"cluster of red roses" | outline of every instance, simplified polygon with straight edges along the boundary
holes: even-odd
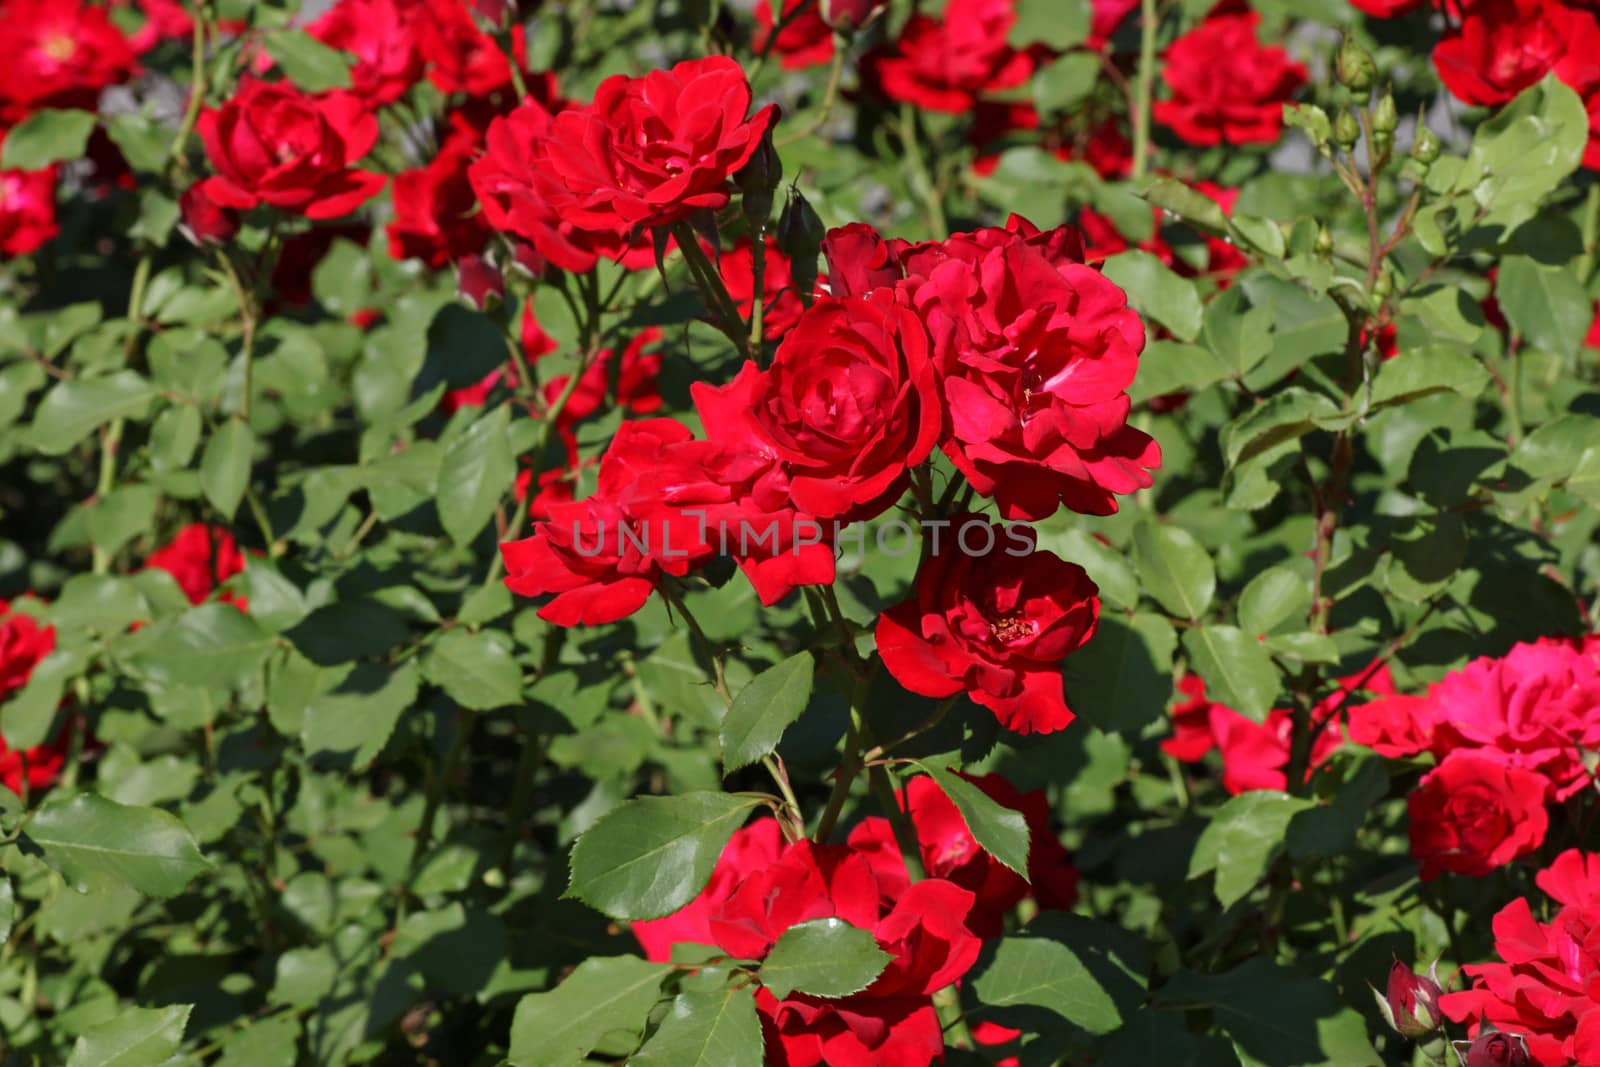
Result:
[[[180,529],[168,543],[149,554],[144,566],[169,573],[192,604],[201,604],[224,583],[244,569],[244,558],[231,534],[221,528],[195,522]],[[53,626],[41,625],[35,615],[0,598],[0,708],[8,697],[25,686],[38,664],[56,649],[56,635]],[[11,749],[0,735],[0,785],[16,793],[35,791],[54,785],[65,762],[75,725],[70,721],[47,743],[19,751]],[[247,610],[247,600],[226,589],[221,598]]]
[[[1600,748],[1600,637],[1575,640],[1548,638],[1518,645],[1502,658],[1480,658],[1438,681],[1422,696],[1392,696],[1351,710],[1351,738],[1390,758],[1409,758],[1427,752],[1438,762],[1409,797],[1412,851],[1419,860],[1424,881],[1444,871],[1481,876],[1539,848],[1548,830],[1547,807],[1595,784],[1594,768],[1584,754]]]
[[[1468,104],[1495,107],[1505,103],[1552,72],[1582,98],[1590,118],[1590,140],[1583,163],[1591,168],[1600,167],[1600,45],[1600,16],[1589,3],[1554,0],[1351,0],[1354,5],[1372,17],[1393,18],[1428,6],[1444,15],[1447,29],[1433,50],[1433,64],[1442,82],[1455,96]]]
[[[803,922],[836,917],[872,933],[880,948],[892,957],[882,974],[864,990],[844,998],[824,999],[796,993],[781,999],[760,987],[755,997],[765,1033],[768,1062],[785,1067],[868,1067],[883,1064],[922,1067],[943,1056],[944,1040],[931,995],[959,981],[977,960],[982,940],[1000,935],[1005,917],[1025,896],[1047,909],[1070,909],[1076,898],[1077,875],[1049,827],[1044,793],[1020,794],[1004,777],[966,777],[996,802],[1025,816],[1031,841],[1027,880],[997,862],[979,847],[956,808],[929,777],[910,779],[902,803],[916,831],[918,852],[927,877],[913,883],[888,820],[874,816],[860,822],[842,845],[820,845],[804,840],[784,844],[777,821],[766,818],[737,831],[724,850],[706,888],[687,906],[668,917],[631,924],[649,959],[670,960],[674,946],[706,946],[737,959],[762,960],[785,931]],[[981,1023],[973,1035],[984,1044],[995,1045],[1015,1039],[1019,1032]]]
[[[1518,1047],[1507,1045],[1507,1058],[1479,1062],[1511,1065],[1533,1063],[1543,1067],[1563,1067],[1600,1062],[1600,856],[1573,849],[1563,853],[1536,876],[1536,884],[1559,907],[1549,922],[1539,922],[1528,899],[1520,897],[1501,909],[1492,922],[1500,962],[1470,965],[1464,969],[1474,980],[1471,989],[1442,996],[1438,1005],[1450,1019],[1469,1024],[1482,1043],[1493,1030],[1518,1035]]]

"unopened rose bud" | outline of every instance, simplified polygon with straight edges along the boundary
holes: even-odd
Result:
[[[1374,130],[1372,134],[1372,147],[1375,158],[1375,164],[1380,166],[1388,158],[1392,151],[1394,143],[1394,135],[1393,131]]]
[[[1347,36],[1343,41],[1335,59],[1335,69],[1339,81],[1353,91],[1360,93],[1369,90],[1377,74],[1376,67],[1371,55]]]
[[[205,181],[190,186],[180,197],[181,229],[196,245],[215,245],[227,242],[237,234],[240,224],[239,211],[217,204],[207,192]]]
[[[858,30],[882,13],[886,6],[886,0],[820,0],[820,8],[823,19],[834,29],[843,32]]]
[[[781,162],[772,142],[770,129],[747,164],[734,177],[742,193],[741,208],[747,223],[756,234],[764,233],[769,223],[775,191],[781,181],[783,170]]]
[[[1482,1034],[1471,1042],[1463,1041],[1454,1042],[1453,1046],[1463,1067],[1531,1067],[1532,1062],[1522,1035],[1490,1031]]]
[[[458,296],[467,304],[477,310],[486,311],[498,303],[504,301],[506,292],[504,276],[500,269],[481,256],[467,255],[460,260],[458,266]]]
[[[1427,976],[1416,974],[1405,964],[1396,959],[1390,970],[1384,995],[1373,990],[1381,1012],[1389,1025],[1401,1035],[1416,1040],[1431,1033],[1441,1025],[1438,1001],[1443,993],[1432,968]]]
[[[550,265],[531,243],[513,239],[511,266],[535,280],[545,280],[550,271]]]
[[[1425,125],[1419,125],[1416,136],[1413,142],[1411,152],[1413,159],[1422,164],[1430,164],[1438,159],[1441,152],[1441,145],[1436,135]]]
[[[1333,236],[1326,224],[1320,224],[1315,241],[1314,250],[1318,256],[1326,257],[1331,255],[1334,245]]]
[[[1398,117],[1397,108],[1391,91],[1386,91],[1379,100],[1373,112],[1372,122],[1374,130],[1379,132],[1394,133],[1398,126]]]
[[[1360,127],[1354,115],[1346,111],[1341,113],[1335,121],[1333,131],[1335,141],[1341,148],[1348,150],[1353,147],[1360,137]]]
[[[791,262],[792,277],[795,289],[807,304],[815,286],[817,274],[817,263],[826,230],[819,216],[798,190],[791,186],[787,202],[780,216],[776,233],[776,239],[780,250]]]

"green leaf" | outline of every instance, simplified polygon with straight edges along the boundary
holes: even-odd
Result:
[[[1282,622],[1308,611],[1311,600],[1311,584],[1308,578],[1291,566],[1280,565],[1265,570],[1252,579],[1241,594],[1238,607],[1238,619],[1243,629],[1248,633],[1260,635],[1269,633]]]
[[[259,671],[274,643],[273,636],[233,603],[211,602],[190,609],[171,622],[152,627],[151,642],[137,654],[134,661],[138,669],[151,680],[167,685],[191,685],[212,688],[236,687]]]
[[[1173,178],[1161,178],[1151,183],[1143,195],[1153,205],[1189,224],[1218,235],[1227,234],[1227,219],[1217,201]]]
[[[794,924],[780,936],[762,963],[758,975],[762,984],[780,1001],[796,991],[823,998],[845,997],[867,988],[882,972],[893,957],[878,946],[872,934],[837,918],[830,917]]]
[[[1247,1067],[1378,1067],[1383,1062],[1372,1049],[1362,1016],[1345,1006],[1330,983],[1258,956],[1221,975],[1201,975],[1180,970],[1160,989],[1161,1004],[1175,1008],[1210,1008],[1217,1024],[1232,1040]]]
[[[1469,154],[1457,177],[1456,190],[1471,193],[1479,207],[1492,209],[1483,218],[1484,225],[1503,226],[1507,231],[1536,214],[1541,201],[1575,171],[1581,161],[1588,138],[1588,117],[1581,97],[1552,74],[1524,92],[1477,128]]]
[[[255,442],[253,433],[243,419],[236,417],[227,420],[212,434],[203,451],[200,470],[200,483],[208,501],[226,518],[231,520],[248,486]]]
[[[1290,387],[1256,405],[1224,429],[1221,434],[1225,459],[1230,467],[1240,464],[1280,444],[1297,439],[1319,428],[1316,420],[1337,415],[1340,409],[1327,396],[1297,387]]]
[[[1145,591],[1172,614],[1196,620],[1203,615],[1211,603],[1216,587],[1215,569],[1208,553],[1190,533],[1178,527],[1147,522],[1135,528],[1133,543],[1134,567],[1144,583]]]
[[[1065,659],[1063,670],[1068,703],[1073,711],[1104,732],[1136,733],[1163,717],[1172,691],[1172,666],[1177,646],[1177,636],[1169,620],[1153,613],[1139,611],[1131,616],[1103,614],[1095,635],[1085,649]]]
[[[156,1067],[167,1062],[178,1052],[193,1004],[184,1004],[152,1009],[119,1007],[112,1018],[86,1030],[74,1044],[66,1067]]]
[[[4,135],[3,148],[0,152],[0,169],[28,171],[40,170],[58,162],[77,160],[85,154],[88,140],[96,124],[97,116],[89,111],[45,108],[34,112]]]
[[[1489,382],[1490,376],[1479,360],[1468,351],[1449,345],[1431,345],[1423,347],[1407,349],[1382,363],[1373,382],[1372,408],[1384,408],[1408,403],[1432,395],[1449,392],[1468,397],[1476,396]]]
[[[160,809],[123,806],[96,794],[81,794],[69,799],[58,794],[50,797],[27,825],[26,836],[42,849],[44,858],[82,892],[103,879],[125,885],[157,898],[177,895],[196,875],[209,868],[188,829],[176,817]]]
[[[464,707],[476,710],[488,710],[522,703],[522,672],[512,655],[510,640],[503,634],[493,631],[485,631],[475,634],[459,630],[450,630],[441,635],[425,660],[424,671],[429,681],[441,687],[455,701]]]
[[[95,502],[88,510],[87,523],[91,543],[108,554],[113,554],[130,540],[149,529],[154,523],[154,514],[160,494],[153,486],[135,484],[122,486]]]
[[[171,135],[171,128],[157,124],[145,115],[135,111],[110,116],[106,122],[107,133],[134,170],[146,173],[156,173],[165,167]]]
[[[969,980],[986,1017],[1000,1023],[1038,1029],[1035,1013],[1042,1009],[1091,1034],[1114,1032],[1142,1002],[1150,963],[1143,940],[1127,931],[1078,916],[1057,913],[1040,914],[1017,935],[1000,938],[988,946]]]
[[[309,92],[320,92],[333,89],[349,88],[351,84],[350,66],[355,58],[324,44],[301,29],[286,29],[273,32],[266,37],[266,47],[273,60],[282,67],[286,76],[299,87]]]
[[[1534,478],[1547,478],[1563,484],[1592,502],[1600,502],[1600,418],[1584,414],[1566,414],[1539,427],[1520,443],[1512,456],[1512,463],[1517,469]]]
[[[1276,221],[1237,213],[1228,219],[1229,232],[1235,244],[1241,244],[1269,258],[1282,259],[1286,252],[1286,244],[1283,232]]]
[[[1014,47],[1023,48],[1040,43],[1055,52],[1064,52],[1075,47],[1087,38],[1091,25],[1091,9],[1087,0],[1014,0],[1015,19],[1007,39]]]
[[[635,1056],[628,1061],[631,1067],[763,1067],[763,1036],[751,988],[726,987],[716,991],[683,993],[675,998],[671,1009],[656,1031]]]
[[[1002,805],[969,780],[936,763],[918,761],[917,765],[930,776],[947,798],[954,803],[966,827],[980,846],[1000,863],[1027,880],[1030,837],[1028,825],[1022,812]]]
[[[1273,319],[1266,309],[1251,306],[1242,287],[1234,286],[1212,299],[1206,308],[1201,339],[1224,369],[1223,376],[1230,372],[1239,375],[1247,374],[1263,361],[1273,350]],[[1141,377],[1144,370],[1144,357],[1141,357]]]
[[[479,419],[451,442],[445,451],[440,470],[436,500],[441,523],[457,543],[469,543],[487,522],[515,479],[516,467],[508,436],[510,407],[502,405]]]
[[[1067,112],[1092,91],[1100,76],[1100,59],[1097,54],[1084,51],[1073,51],[1038,69],[1032,83],[1034,104],[1043,113]]]
[[[279,1015],[257,1021],[229,1037],[222,1047],[222,1055],[216,1067],[295,1067],[301,1027],[298,1019],[288,1015]]]
[[[1594,317],[1593,304],[1574,272],[1568,268],[1542,265],[1528,256],[1505,256],[1499,261],[1495,295],[1509,325],[1530,343],[1547,351],[1569,358],[1576,357]]]
[[[333,690],[314,697],[306,703],[301,728],[302,743],[308,752],[354,752],[353,765],[358,769],[366,766],[382,750],[401,715],[415,705],[419,684],[415,663],[407,663],[396,669],[373,663],[358,664]]]
[[[1304,130],[1315,145],[1322,145],[1328,142],[1332,134],[1331,122],[1326,112],[1315,104],[1293,103],[1283,105],[1283,118],[1285,125]]]
[[[0,716],[0,733],[12,750],[30,748],[48,741],[51,726],[61,706],[67,684],[82,673],[87,665],[82,654],[58,648],[34,666],[25,685],[4,702],[4,712]]]
[[[1200,333],[1204,310],[1194,283],[1178,275],[1150,253],[1135,249],[1116,254],[1105,259],[1102,270],[1106,277],[1127,291],[1130,306],[1164,326],[1182,340],[1193,341]]]
[[[570,855],[571,876],[567,895],[577,897],[608,916],[620,919],[650,919],[669,914],[686,905],[703,889],[725,845],[760,800],[703,790],[674,796],[636,798],[607,813],[579,838]]]
[[[1293,816],[1311,806],[1311,802],[1278,791],[1255,790],[1232,797],[1213,816],[1202,832],[1191,858],[1187,877],[1194,878],[1215,871],[1215,895],[1224,908],[1230,907],[1250,892],[1261,880],[1284,845],[1286,833]]]
[[[1208,625],[1191,628],[1182,637],[1183,648],[1191,663],[1204,679],[1210,696],[1258,723],[1264,721],[1279,693],[1280,683],[1278,671],[1267,650],[1257,638],[1231,626]]]
[[[632,956],[587,958],[553,991],[525,995],[518,1004],[512,1023],[508,1059],[512,1067],[575,1067],[609,1035],[623,1032],[637,1037],[644,1030],[649,1012],[659,998],[662,981],[673,969],[667,964],[650,963]]]
[[[14,891],[10,878],[0,873],[0,947],[8,941],[12,928],[15,915],[15,898]]]
[[[814,683],[815,661],[809,652],[801,652],[756,675],[739,693],[721,724],[721,743],[725,773],[752,764],[775,750],[784,732],[804,711],[810,699]]]
[[[28,443],[39,451],[53,455],[63,454],[85,436],[104,423],[119,417],[141,418],[155,392],[151,384],[131,370],[123,370],[106,377],[66,381],[56,384],[39,404],[27,434]]]

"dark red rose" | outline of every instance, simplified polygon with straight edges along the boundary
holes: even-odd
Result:
[[[1461,1052],[1465,1067],[1530,1067],[1531,1062],[1526,1044],[1520,1035],[1495,1032],[1482,1034],[1471,1042],[1458,1042],[1457,1047]]]
[[[886,668],[906,689],[930,697],[950,697],[963,691],[994,712],[1003,725],[1019,733],[1049,733],[1067,726],[1075,717],[1065,702],[1060,660],[1088,643],[1096,629],[1099,611],[1098,589],[1082,568],[1036,547],[1025,527],[1000,527],[979,516],[957,516],[919,570],[913,597],[882,614],[876,628],[877,645]]]
[[[765,371],[748,362],[730,384],[720,387],[696,382],[691,391],[709,439],[737,451],[776,457],[788,480],[788,493],[795,507],[818,517],[869,518],[883,511],[903,492],[908,469],[926,459],[939,438],[941,418],[937,381],[926,330],[912,311],[896,301],[891,290],[881,290],[866,297],[820,299],[800,316]]]
[[[55,632],[53,627],[41,624],[30,615],[15,610],[4,600],[0,598],[0,716],[4,715],[3,704],[6,698],[26,684],[34,668],[55,649]],[[63,729],[58,737],[46,744],[14,752],[0,736],[0,784],[14,793],[37,792],[52,785],[58,777],[68,750],[68,729]]]
[[[197,182],[187,188],[180,198],[180,215],[182,227],[191,240],[200,245],[213,245],[227,243],[237,234],[240,224],[239,211],[214,202],[208,193],[205,182]]]
[[[473,97],[485,97],[510,89],[512,85],[510,62],[494,38],[480,29],[465,0],[426,0],[424,13],[416,21],[416,44],[428,67],[428,78],[443,93],[461,92]],[[519,66],[526,66],[525,34],[521,25],[512,29],[512,49]]]
[[[306,32],[328,46],[353,54],[357,60],[351,71],[351,91],[372,108],[395,102],[423,77],[424,61],[418,47],[418,23],[424,16],[421,0],[340,0],[335,6],[306,27]]]
[[[485,310],[504,300],[506,296],[505,279],[501,270],[483,257],[473,254],[462,257],[457,266],[457,295],[470,306],[478,310]]]
[[[205,194],[217,205],[245,211],[263,203],[313,219],[330,219],[350,213],[382,190],[384,175],[352,168],[372,147],[378,136],[378,122],[359,99],[347,93],[308,95],[286,84],[244,80],[235,95],[220,108],[202,110],[197,126],[217,176],[204,180]]]
[[[791,263],[771,236],[765,237],[765,258],[762,285],[764,311],[762,325],[763,338],[769,341],[780,340],[800,317],[804,307],[794,285]],[[732,249],[722,252],[720,258],[714,257],[725,285],[742,316],[748,319],[753,308],[754,288],[754,255],[750,238],[741,238]]]
[[[1468,104],[1498,107],[1541,79],[1560,60],[1576,30],[1577,14],[1562,4],[1536,0],[1473,0],[1464,10],[1459,24],[1446,33],[1433,50],[1433,63],[1442,82],[1457,97]]]
[[[395,217],[387,226],[391,256],[396,259],[417,258],[433,269],[482,250],[492,231],[480,210],[467,174],[476,150],[466,139],[457,137],[447,140],[438,154],[423,167],[396,175],[392,195]]]
[[[201,604],[223,583],[244,570],[244,557],[231,534],[223,528],[210,526],[203,523],[191,523],[183,528],[165,545],[151,553],[145,563],[146,568],[163,570],[172,575],[192,604]],[[236,603],[243,609],[248,606],[244,600],[230,595],[223,598]]]
[[[784,0],[782,18],[788,22],[769,45],[773,28],[777,23],[773,13],[772,0],[758,0],[754,13],[758,27],[752,39],[752,49],[759,54],[769,51],[778,56],[784,69],[797,70],[826,63],[834,56],[833,30],[821,15],[818,0]],[[794,10],[804,4],[805,10],[794,16]]]
[[[894,243],[888,242],[870,225],[863,223],[851,223],[828,231],[823,239],[821,248],[827,263],[827,291],[834,297],[860,297],[880,287],[894,287],[905,278],[905,272]]]
[[[1241,144],[1276,141],[1282,128],[1282,109],[1307,79],[1306,69],[1279,47],[1261,47],[1256,35],[1259,16],[1252,12],[1215,14],[1173,42],[1167,52],[1161,75],[1171,91],[1169,98],[1154,104],[1153,117],[1193,145]]]
[[[822,17],[833,27],[846,33],[860,28],[882,12],[886,6],[888,0],[817,0]]]
[[[1554,72],[1559,79],[1573,89],[1583,101],[1588,115],[1589,134],[1582,165],[1600,171],[1600,57],[1600,18],[1591,10],[1573,10],[1567,20],[1569,39],[1564,55],[1555,65]]]
[[[59,234],[55,197],[58,167],[52,166],[36,171],[0,170],[0,253],[7,257],[29,255]]]
[[[1462,750],[1451,752],[1435,769],[1429,772],[1409,798],[1411,850],[1420,865],[1420,878],[1429,882],[1445,871],[1481,877],[1540,847],[1548,829],[1546,778],[1512,764],[1491,750]]]
[[[76,0],[7,0],[0,22],[0,52],[7,60],[0,68],[0,127],[18,123],[40,108],[96,109],[101,89],[128,79],[137,66],[130,43],[109,19],[106,9]]]
[[[904,804],[915,827],[922,863],[929,876],[946,879],[974,894],[975,900],[967,925],[983,939],[1001,935],[1004,916],[1031,892],[1042,908],[1070,909],[1077,897],[1077,874],[1050,826],[1049,800],[1041,789],[1023,795],[998,773],[979,776],[961,774],[999,804],[1025,815],[1029,832],[1028,878],[1013,872],[980,848],[957,808],[930,777],[918,776],[905,783]]]
[[[686,428],[669,418],[624,422],[600,462],[597,493],[583,500],[550,507],[550,520],[535,524],[532,537],[500,545],[507,571],[506,586],[516,594],[533,597],[554,594],[554,599],[538,610],[539,617],[560,626],[595,625],[617,621],[642,608],[663,573],[681,577],[711,554],[694,519],[675,510],[665,497],[683,469],[696,468],[695,442]]]
[[[936,342],[949,421],[944,450],[980,494],[996,498],[1004,518],[1040,520],[1062,506],[1085,514],[1110,514],[1117,510],[1116,498],[1153,484],[1149,471],[1160,463],[1160,450],[1152,438],[1127,424],[1130,402],[1125,391],[1135,376],[1144,342],[1144,324],[1127,305],[1126,294],[1096,270],[1071,260],[1079,248],[1049,245],[1049,234],[1027,238],[1013,233],[993,242],[956,238],[935,249],[911,249],[902,253],[909,270],[926,278],[916,287],[915,302]]]
[[[193,30],[193,20],[181,0],[111,0],[112,8],[125,8],[135,6],[142,12],[144,22],[127,41],[135,54],[140,56],[167,40],[190,41]],[[228,33],[237,32],[240,27],[230,20],[219,20],[218,29]]]
[[[1038,62],[1032,53],[1015,49],[1008,42],[1008,35],[1016,20],[1013,0],[949,0],[940,19],[914,13],[890,50],[873,54],[864,61],[863,76],[890,98],[933,111],[959,114],[971,111],[980,96],[1021,86],[1033,74]]]

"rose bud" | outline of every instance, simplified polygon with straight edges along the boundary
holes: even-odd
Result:
[[[458,266],[458,296],[467,304],[477,310],[484,311],[489,309],[495,304],[504,300],[506,292],[503,274],[498,268],[481,256],[467,255],[460,260]]]
[[[783,170],[781,162],[773,144],[770,128],[748,163],[734,176],[742,194],[741,208],[746,221],[757,234],[764,233],[768,227],[775,191],[781,181]]]
[[[860,29],[883,11],[886,5],[885,0],[820,0],[820,9],[824,20],[834,29],[840,31],[851,31]]]
[[[1380,1011],[1390,1026],[1401,1035],[1415,1040],[1433,1032],[1440,1024],[1440,1015],[1437,1005],[1443,991],[1437,979],[1436,963],[1426,976],[1415,974],[1407,965],[1396,959],[1391,968],[1387,982],[1386,995],[1373,990]]]
[[[1397,107],[1391,91],[1386,91],[1379,100],[1373,112],[1372,122],[1374,131],[1392,133],[1398,128],[1398,116]]]
[[[1336,73],[1339,81],[1352,90],[1358,92],[1365,92],[1370,88],[1377,72],[1372,56],[1347,36],[1336,55],[1335,64]]]
[[[1339,146],[1347,151],[1354,147],[1360,136],[1360,129],[1356,118],[1348,111],[1343,111],[1334,122],[1333,133],[1334,139]]]
[[[476,14],[491,26],[496,27],[503,25],[508,15],[514,12],[516,5],[514,0],[472,0],[471,5]]]
[[[510,265],[534,280],[545,280],[550,270],[550,264],[538,251],[531,242],[513,239],[510,242],[512,249],[512,260]]]
[[[1430,164],[1437,160],[1441,152],[1441,145],[1437,136],[1427,126],[1419,126],[1411,148],[1412,156],[1419,164]]]
[[[776,232],[776,239],[781,252],[791,261],[792,277],[802,300],[809,304],[818,273],[817,264],[826,230],[816,212],[798,189],[791,186],[787,202],[780,216]]]
[[[1452,1044],[1464,1067],[1531,1067],[1532,1062],[1522,1035],[1490,1031],[1481,1034],[1471,1042],[1457,1041]]]
[[[222,244],[232,239],[239,229],[240,218],[237,210],[219,204],[208,194],[205,182],[199,182],[190,186],[180,197],[181,226],[187,236],[197,245]]]

